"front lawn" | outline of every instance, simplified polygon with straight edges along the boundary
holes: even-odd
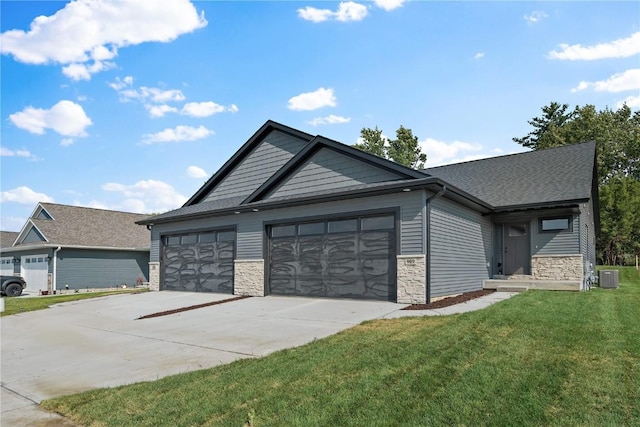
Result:
[[[143,288],[109,291],[79,293],[49,296],[25,297],[21,297],[3,298],[5,303],[5,309],[0,315],[1,316],[11,315],[26,312],[45,309],[55,304],[91,298],[127,293],[136,293],[145,292],[149,289]]]
[[[370,321],[338,334],[295,349],[281,351],[259,360],[241,360],[225,366],[112,389],[103,389],[42,402],[45,408],[57,411],[85,426],[244,426],[351,426],[510,425],[640,425],[640,277],[634,268],[620,268],[620,289],[614,290],[595,289],[584,293],[530,291],[480,311],[445,317],[426,317]]]

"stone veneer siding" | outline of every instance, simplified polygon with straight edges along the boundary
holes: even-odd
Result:
[[[397,255],[397,303],[408,304],[424,304],[426,301],[426,259],[425,255]]]
[[[234,295],[260,296],[265,296],[264,259],[260,259],[258,260],[235,260],[234,265]]]
[[[534,255],[532,258],[531,272],[534,279],[543,280],[583,280],[583,255]]]
[[[159,291],[160,273],[160,262],[149,262],[149,290]]]

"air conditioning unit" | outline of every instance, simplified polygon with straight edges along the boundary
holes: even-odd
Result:
[[[617,289],[619,282],[618,274],[618,270],[599,270],[599,287],[607,289]]]

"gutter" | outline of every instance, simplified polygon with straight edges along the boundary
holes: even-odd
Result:
[[[54,291],[57,290],[57,256],[58,252],[63,248],[59,246],[54,250],[53,255],[53,271],[52,286]]]
[[[426,248],[427,252],[426,259],[426,303],[429,304],[431,297],[431,223],[430,219],[431,207],[431,201],[435,200],[439,198],[444,195],[447,190],[447,186],[441,182],[441,190],[427,198],[426,203]]]

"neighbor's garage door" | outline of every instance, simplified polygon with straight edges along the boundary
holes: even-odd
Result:
[[[27,284],[26,291],[32,292],[47,291],[48,289],[48,266],[49,260],[47,254],[40,254],[36,255],[21,256],[21,275],[25,280]]]
[[[395,219],[393,215],[381,215],[364,217],[273,225],[269,227],[269,289],[272,294],[329,297],[344,297],[396,301],[396,275],[395,271],[396,247]]]
[[[163,236],[162,279],[163,285],[160,289],[167,290],[233,293],[233,281],[236,232],[231,230],[211,231],[168,236]]]

